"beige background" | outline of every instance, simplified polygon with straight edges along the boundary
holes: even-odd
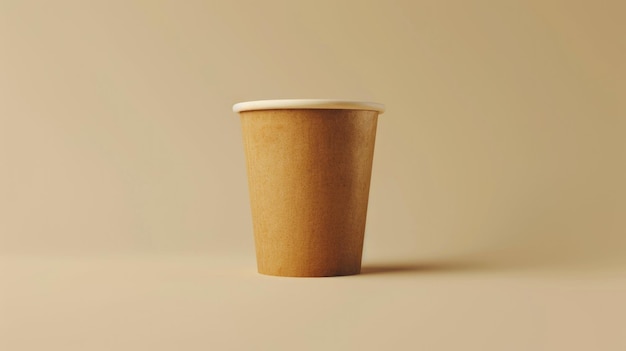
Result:
[[[626,349],[626,75],[625,4],[620,1],[24,1],[0,0],[0,349],[139,349],[276,348],[425,347],[429,349]],[[288,280],[256,276],[241,135],[231,104],[244,100],[305,97],[368,100],[386,103],[388,109],[379,122],[365,247],[364,276],[321,280]]]

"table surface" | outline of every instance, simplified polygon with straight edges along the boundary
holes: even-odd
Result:
[[[214,350],[247,349],[261,350],[380,349],[475,350],[626,350],[626,273],[622,270],[583,271],[551,270],[501,270],[459,265],[364,264],[363,275],[329,278],[289,278],[265,276],[256,273],[254,259],[248,256],[178,255],[86,256],[5,256],[0,258],[0,350]]]

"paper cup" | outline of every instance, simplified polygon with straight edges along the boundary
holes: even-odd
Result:
[[[282,276],[316,277],[359,274],[360,270],[373,156],[378,115],[384,111],[383,104],[330,100],[266,100],[235,104],[232,109],[240,114],[246,158],[258,271],[262,274]]]

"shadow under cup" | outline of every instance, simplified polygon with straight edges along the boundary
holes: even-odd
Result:
[[[359,274],[360,270],[377,121],[380,110],[345,108],[325,108],[316,107],[239,110],[245,150],[258,271],[263,274],[282,276],[317,277]]]

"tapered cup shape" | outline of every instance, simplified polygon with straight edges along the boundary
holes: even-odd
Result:
[[[360,270],[378,114],[383,111],[367,105],[321,107],[317,105],[291,106],[276,105],[280,108],[239,110],[240,114],[246,158],[258,271],[267,275],[313,277],[359,274]]]

